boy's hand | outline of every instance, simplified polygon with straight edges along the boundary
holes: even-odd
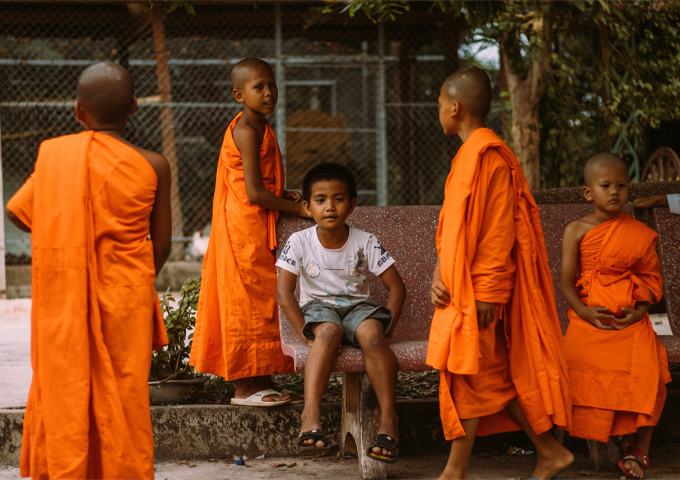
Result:
[[[478,301],[476,301],[477,316],[478,322],[478,326],[480,331],[486,329],[489,325],[495,318],[497,309],[496,310],[497,304],[493,303],[489,303]]]
[[[599,329],[608,330],[615,328],[611,322],[615,321],[615,317],[607,312],[609,312],[608,307],[598,306],[586,307],[585,305],[583,308],[576,312],[579,317],[588,322]]]
[[[284,191],[283,197],[288,200],[295,202],[301,202],[301,195],[299,192],[295,191]]]
[[[443,308],[447,307],[450,303],[451,299],[449,290],[439,277],[432,280],[431,289],[431,300],[435,307],[439,308]]]
[[[617,320],[612,324],[614,329],[621,330],[634,324],[644,319],[647,312],[649,308],[650,302],[640,302],[635,309],[631,308],[623,307],[622,309],[626,315],[623,319]]]

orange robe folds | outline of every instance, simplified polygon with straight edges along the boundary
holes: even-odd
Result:
[[[565,338],[567,357],[572,383],[574,407],[570,435],[603,442],[611,436],[633,433],[641,426],[653,426],[657,424],[666,398],[666,383],[671,382],[666,351],[656,335],[648,315],[641,321],[622,330],[602,330],[579,318],[573,310],[568,310],[570,322]],[[606,306],[616,316],[625,316],[622,307],[634,308],[637,301],[659,301],[663,293],[659,259],[655,250],[658,234],[622,211],[619,216],[592,229],[584,236],[579,247],[580,275],[576,285],[583,302],[588,306]]]
[[[245,185],[241,155],[233,140],[233,129],[242,114],[238,114],[227,128],[218,165],[210,240],[203,264],[202,281],[190,362],[199,371],[221,376],[228,380],[293,371],[293,360],[282,353],[276,298],[277,274],[272,250],[276,248],[276,223],[279,211],[268,210],[248,201]],[[265,189],[279,196],[283,196],[284,176],[282,159],[273,130],[268,122],[259,154],[262,184]]]
[[[31,351],[33,375],[24,422],[21,458],[21,475],[36,478],[73,478],[149,479],[154,477],[153,457],[154,451],[149,403],[148,382],[152,348],[160,348],[167,340],[160,304],[154,287],[155,273],[152,242],[148,237],[150,216],[155,199],[158,178],[150,164],[134,149],[104,134],[89,131],[46,141],[41,145],[34,173],[8,204],[8,208],[32,230],[32,320]]]
[[[480,418],[479,435],[519,429],[503,409],[516,396],[535,433],[541,434],[555,425],[570,427],[571,394],[559,323],[555,305],[553,287],[538,210],[517,160],[505,143],[490,129],[477,129],[457,152],[447,181],[437,236],[442,280],[451,292],[451,303],[447,308],[435,310],[430,333],[427,363],[440,371],[440,411],[446,439],[453,439],[464,435],[459,418]],[[478,328],[475,300],[503,304],[497,313],[500,318],[481,333]]]

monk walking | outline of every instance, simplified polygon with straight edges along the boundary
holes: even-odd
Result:
[[[47,140],[40,147],[34,173],[7,205],[7,217],[19,228],[32,234],[32,320],[31,353],[33,376],[24,420],[20,476],[38,479],[154,479],[154,451],[149,404],[148,381],[152,350],[167,343],[162,313],[153,282],[169,255],[171,242],[170,169],[165,157],[128,143],[123,136],[127,118],[137,110],[133,80],[125,69],[112,63],[98,63],[84,70],[78,81],[75,115],[88,131]]]
[[[515,155],[492,130],[485,128],[485,119],[491,108],[491,84],[487,73],[475,66],[456,72],[446,79],[440,91],[440,121],[446,135],[459,135],[464,142],[454,159],[447,182],[437,235],[438,260],[433,276],[431,295],[436,308],[431,327],[427,363],[440,371],[440,411],[446,439],[453,440],[450,456],[441,479],[467,478],[468,463],[475,436],[523,429],[537,448],[538,463],[533,472],[533,478],[548,479],[573,462],[573,455],[557,442],[549,431],[554,425],[569,427],[571,397],[559,323],[555,306],[553,288],[538,211]]]
[[[651,304],[659,301],[663,294],[659,259],[656,251],[657,233],[621,211],[628,198],[628,167],[619,157],[609,153],[602,153],[593,157],[586,163],[584,197],[593,203],[593,213],[569,224],[564,232],[560,290],[571,307],[568,312],[570,323],[565,337],[568,364],[572,381],[574,407],[570,435],[606,443],[610,436],[622,436],[623,457],[618,464],[628,478],[642,478],[650,464],[648,455],[654,426],[658,423],[666,397],[666,383],[671,381],[666,350],[656,335],[647,312]]]
[[[227,128],[218,165],[210,240],[203,264],[202,281],[190,362],[199,371],[221,376],[228,380],[238,380],[233,404],[267,407],[302,400],[290,392],[275,390],[270,374],[293,371],[293,360],[282,353],[276,298],[277,278],[274,253],[277,244],[275,227],[280,211],[306,216],[298,192],[284,192],[284,173],[281,155],[273,129],[265,117],[274,111],[279,96],[271,66],[259,59],[249,58],[238,62],[232,70],[233,96],[244,107]]]

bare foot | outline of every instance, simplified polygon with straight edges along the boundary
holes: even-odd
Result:
[[[644,478],[644,471],[640,465],[636,461],[632,460],[626,460],[624,463],[624,467],[629,473],[629,475],[635,478]]]
[[[573,463],[574,459],[573,454],[567,449],[558,443],[556,441],[549,451],[539,456],[537,465],[531,477],[541,480],[548,480]]]

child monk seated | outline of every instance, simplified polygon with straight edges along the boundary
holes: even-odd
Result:
[[[666,383],[670,382],[666,350],[656,336],[647,312],[651,304],[659,300],[663,294],[659,260],[655,250],[658,234],[621,211],[628,198],[628,168],[620,158],[610,153],[601,153],[586,162],[584,196],[593,203],[593,213],[568,225],[564,233],[560,290],[571,307],[568,312],[570,323],[565,337],[567,355],[573,391],[573,410],[571,435],[607,443],[610,436],[630,435],[622,445],[624,456],[618,465],[628,478],[642,478],[649,463],[648,455],[653,428],[658,422],[666,397]]]
[[[302,432],[298,440],[299,450],[317,452],[329,450],[330,444],[322,429],[320,417],[320,403],[331,372],[332,362],[342,343],[362,349],[367,374],[375,390],[381,411],[379,433],[366,453],[376,460],[393,463],[399,452],[398,420],[395,408],[397,362],[389,344],[405,299],[405,287],[390,255],[373,235],[345,224],[347,217],[355,209],[357,193],[355,178],[346,168],[335,164],[322,164],[312,169],[303,180],[302,204],[307,213],[314,219],[317,225],[291,235],[276,264],[279,268],[277,299],[287,318],[310,349],[306,363],[304,391],[305,405],[302,415]],[[367,277],[369,272],[380,277],[389,292],[386,307],[370,299],[370,289]],[[293,294],[300,275],[300,304]]]

